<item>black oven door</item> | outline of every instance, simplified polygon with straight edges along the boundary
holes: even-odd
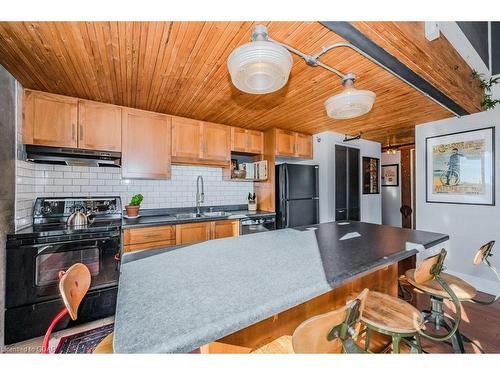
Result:
[[[25,305],[52,299],[59,298],[58,284],[59,280],[59,272],[67,270],[70,266],[76,263],[83,263],[89,268],[92,277],[90,290],[108,287],[117,285],[119,270],[120,236],[73,241],[26,245],[7,249],[6,296],[6,308]]]

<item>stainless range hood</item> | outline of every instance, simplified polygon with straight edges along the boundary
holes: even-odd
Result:
[[[121,153],[119,152],[100,151],[79,149],[39,146],[26,145],[27,161],[48,164],[55,164],[73,166],[102,167],[121,167]]]

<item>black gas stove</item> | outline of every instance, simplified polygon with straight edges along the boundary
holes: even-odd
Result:
[[[76,263],[84,263],[90,270],[92,277],[91,285],[88,294],[81,303],[77,321],[64,320],[55,329],[61,329],[77,324],[105,317],[114,314],[118,281],[121,244],[121,233],[122,211],[120,197],[72,197],[70,198],[37,198],[33,210],[33,225],[8,236],[7,241],[6,302],[5,340],[7,344],[42,335],[53,317],[63,306],[58,289],[58,274]],[[89,217],[89,224],[76,226],[67,223],[69,218],[76,211],[81,212]]]

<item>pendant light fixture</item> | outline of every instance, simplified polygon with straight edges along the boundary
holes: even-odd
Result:
[[[358,90],[353,87],[356,77],[353,73],[343,74],[338,70],[323,63],[318,59],[321,55],[337,47],[350,47],[364,55],[364,53],[348,43],[339,43],[322,48],[322,51],[314,55],[307,55],[294,48],[270,38],[266,27],[262,25],[255,25],[252,34],[251,41],[235,49],[228,57],[227,64],[233,85],[241,91],[252,94],[267,94],[278,90],[287,84],[293,61],[290,52],[302,57],[309,66],[319,66],[334,73],[340,77],[344,86],[343,92],[327,99],[325,103],[325,108],[328,116],[337,119],[347,119],[363,115],[371,110],[375,99],[375,93],[365,90]]]
[[[328,116],[335,119],[349,119],[363,115],[371,111],[376,95],[374,92],[366,90],[358,90],[354,88],[355,75],[351,73],[343,77],[342,81],[344,88],[342,92],[327,99],[324,104]]]
[[[230,54],[227,63],[233,85],[241,91],[252,94],[267,94],[278,90],[287,84],[293,61],[290,52],[285,48],[279,44],[269,41],[266,26],[259,25],[254,28],[252,35],[252,41],[237,48]]]

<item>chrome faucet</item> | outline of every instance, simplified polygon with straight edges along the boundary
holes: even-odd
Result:
[[[203,178],[200,174],[197,178],[196,185],[197,190],[196,195],[196,210],[197,214],[200,214],[200,207],[202,202],[203,204],[204,200],[204,185]],[[199,184],[201,180],[201,192],[200,194]]]

